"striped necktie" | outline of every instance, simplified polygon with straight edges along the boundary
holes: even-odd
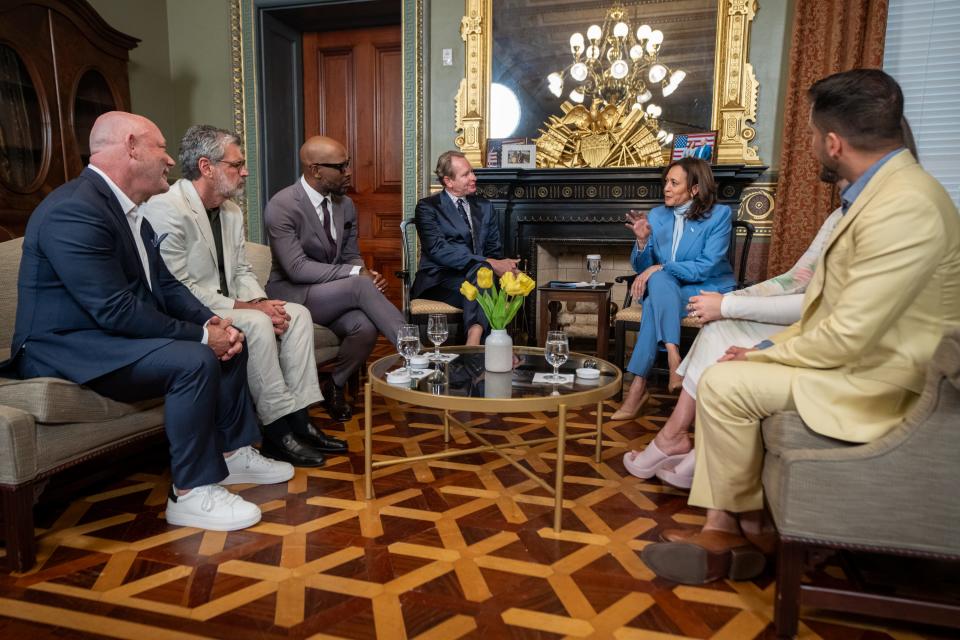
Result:
[[[464,207],[464,202],[462,198],[457,198],[457,209],[467,225],[471,235],[472,243],[472,249],[474,253],[478,253],[477,238],[475,230],[471,220]]]

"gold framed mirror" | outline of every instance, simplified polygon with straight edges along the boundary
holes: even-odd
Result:
[[[698,127],[717,131],[714,162],[718,164],[761,164],[757,148],[749,144],[754,139],[759,85],[747,56],[751,24],[756,12],[756,0],[707,0],[708,9],[716,6],[715,18],[712,14],[707,19],[715,22],[715,33],[700,33],[700,43],[713,38],[714,50],[712,82],[706,83],[700,78],[700,88],[706,94],[693,100],[713,99],[709,110],[709,127],[705,127],[706,113],[698,120]],[[474,166],[484,166],[483,155],[491,126],[490,98],[491,82],[496,57],[493,0],[465,0],[465,14],[461,22],[461,36],[465,43],[465,75],[457,92],[455,114],[456,144]],[[518,14],[518,23],[530,26],[530,33],[545,33],[555,41],[570,35],[544,19],[566,11],[575,14],[584,31],[591,22],[584,22],[582,17],[588,10],[593,24],[603,24],[607,4],[613,5],[615,1],[592,3],[586,10],[583,2],[558,0],[553,6],[555,11],[545,11],[543,2],[518,1],[497,5],[498,16],[509,6],[517,6],[527,14]],[[554,46],[542,54],[552,57],[555,51],[556,68],[569,64],[570,53],[561,46]],[[621,2],[628,15],[632,16],[643,2]],[[693,22],[694,17],[681,15],[673,5],[676,24]],[[546,73],[533,81],[546,86]],[[560,100],[556,100],[555,114],[562,117]],[[544,48],[524,43],[527,49],[539,52]],[[531,137],[538,135],[535,128],[532,134],[528,131],[517,133]],[[688,44],[683,49],[690,50],[697,48]],[[655,25],[655,18],[650,18],[651,25]],[[497,33],[497,42],[504,43]],[[658,7],[662,14],[665,5]]]

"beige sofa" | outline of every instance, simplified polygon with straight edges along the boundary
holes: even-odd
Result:
[[[125,453],[123,450],[151,444],[148,440],[156,440],[163,447],[163,407],[160,399],[133,404],[119,403],[103,397],[84,387],[57,378],[36,378],[28,380],[0,379],[0,495],[8,565],[12,570],[23,571],[34,565],[36,550],[33,520],[33,506],[51,476],[88,460]],[[7,360],[13,333],[17,300],[17,275],[22,247],[22,238],[0,243],[0,361]],[[337,355],[339,340],[325,327],[315,327],[317,363],[329,361]],[[266,246],[249,243],[247,251],[258,278],[264,283],[270,268],[270,250]]]

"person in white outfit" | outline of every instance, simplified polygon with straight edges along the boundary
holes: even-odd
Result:
[[[249,357],[247,379],[257,413],[263,425],[264,453],[298,466],[313,467],[324,465],[324,453],[346,452],[346,442],[323,434],[310,421],[307,408],[323,399],[319,388],[313,342],[313,324],[310,312],[303,305],[268,299],[246,258],[243,214],[233,199],[242,193],[247,172],[240,138],[231,132],[208,125],[194,125],[183,135],[179,156],[183,177],[165,193],[151,198],[142,211],[156,231],[162,256],[171,274],[183,283],[203,303],[228,319],[245,334]]]
[[[704,370],[716,362],[731,345],[758,344],[799,319],[801,312],[804,292],[812,276],[823,247],[842,215],[839,207],[827,217],[811,244],[793,267],[785,273],[750,287],[724,294],[705,292],[690,298],[687,308],[690,316],[702,323],[700,332],[677,371],[683,378],[682,389],[676,405],[667,422],[645,450],[627,452],[623,458],[625,467],[631,474],[644,479],[656,476],[672,485],[686,489],[691,487],[695,457],[688,433],[695,417],[697,385]]]

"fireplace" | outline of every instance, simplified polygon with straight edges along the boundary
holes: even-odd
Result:
[[[630,263],[630,258],[633,242],[628,239],[624,242],[596,243],[578,240],[561,240],[551,239],[536,244],[534,261],[528,271],[542,286],[553,280],[581,282],[590,280],[590,275],[586,269],[586,254],[601,254],[602,268],[597,281],[613,282],[616,277],[634,273]],[[596,336],[596,311],[592,309],[585,309],[582,302],[580,309],[564,307],[561,320],[564,324],[573,323],[577,325],[568,333],[578,336]],[[619,307],[624,299],[626,288],[626,284],[616,284],[611,291],[611,301]],[[540,319],[538,314],[535,319],[539,326]],[[592,316],[592,320],[583,316]],[[539,305],[536,312],[540,313]]]
[[[600,278],[612,282],[614,269],[630,271],[629,254],[634,237],[624,225],[624,213],[630,209],[647,210],[662,203],[661,170],[631,168],[624,169],[477,169],[478,194],[492,201],[499,220],[506,255],[521,258],[521,267],[539,281],[546,282],[538,273],[541,260],[550,260],[545,273],[548,279],[589,279],[584,269],[582,277],[573,276],[576,260],[583,264],[582,256],[588,253],[610,254]],[[765,166],[719,165],[713,168],[718,184],[720,201],[738,212],[742,190],[764,172]],[[526,333],[528,344],[534,344],[536,337],[536,303],[531,295],[527,302],[520,333]],[[623,299],[623,290],[619,289],[613,293],[613,301],[619,305]],[[564,267],[554,266],[552,256],[562,256]],[[555,267],[559,277],[548,277]]]

